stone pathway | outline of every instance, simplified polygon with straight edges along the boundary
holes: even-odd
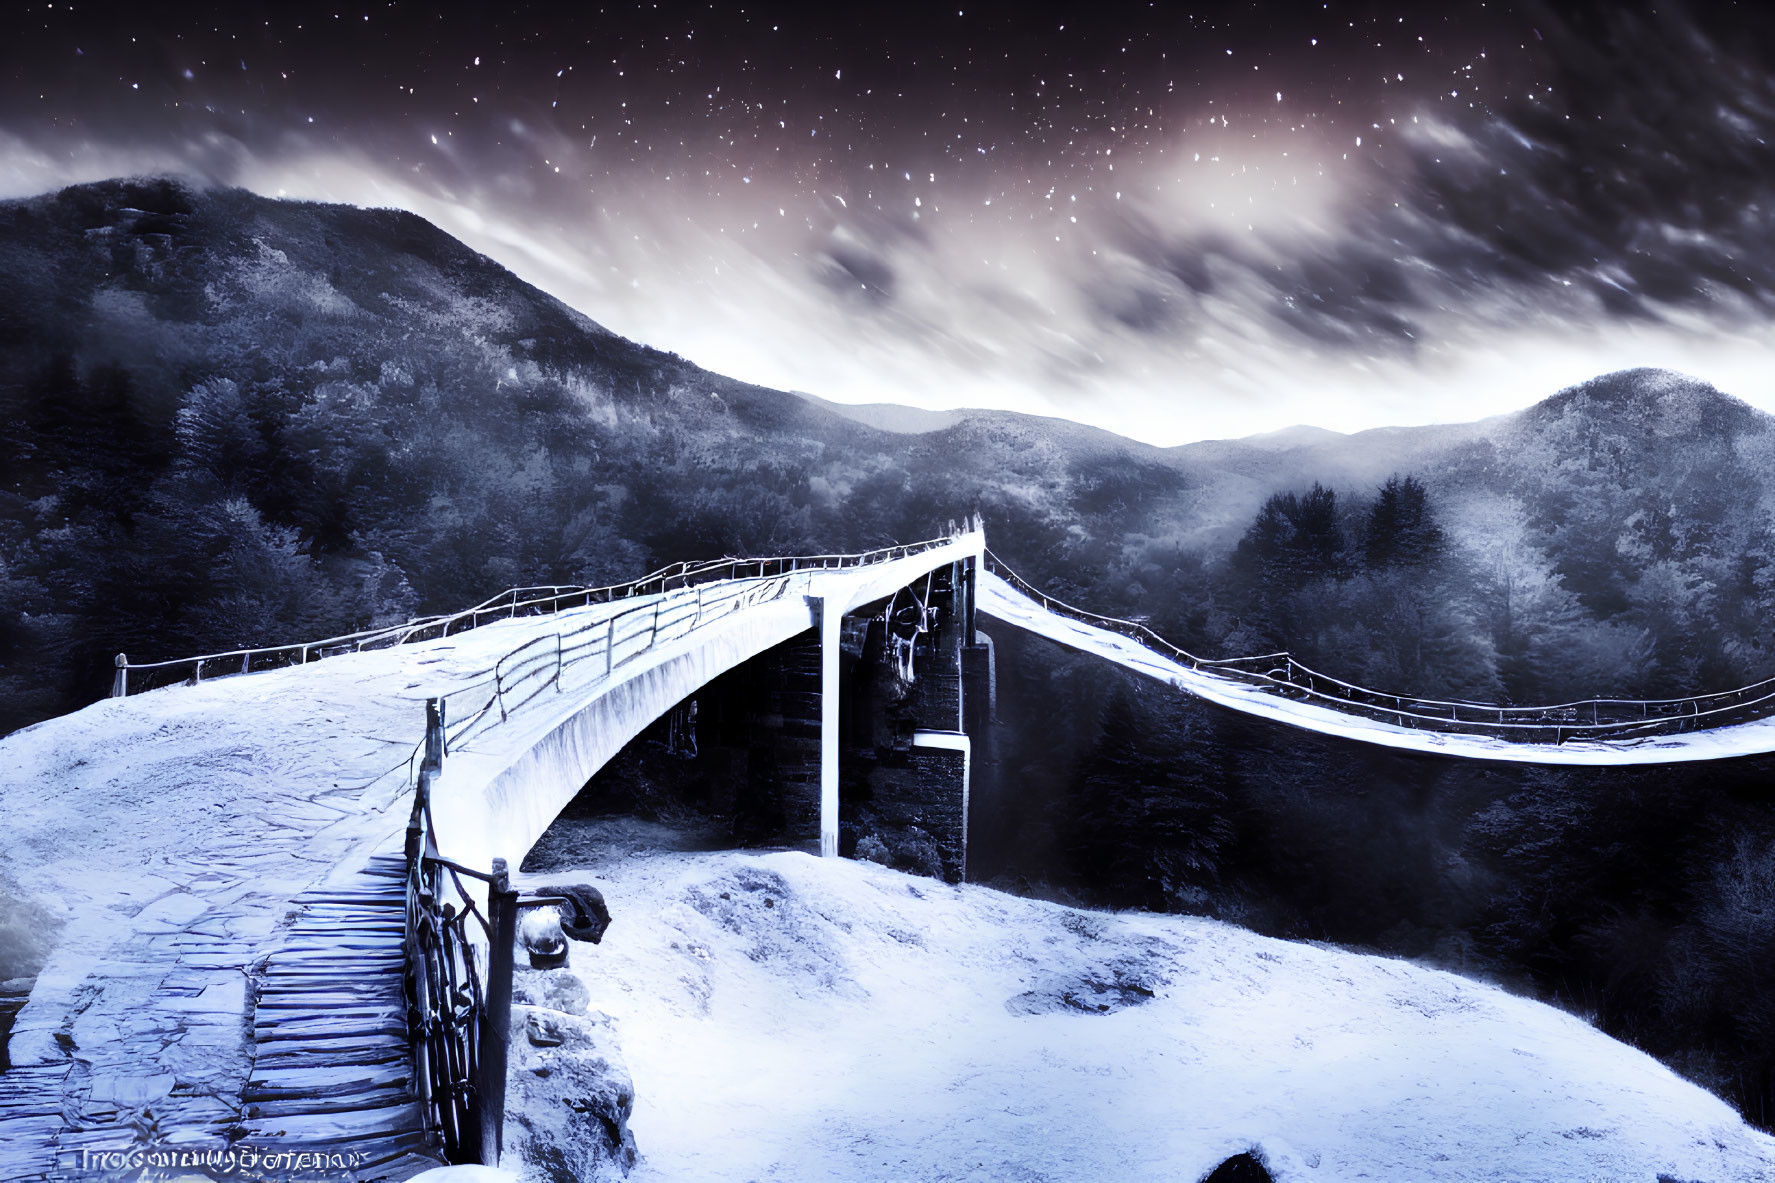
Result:
[[[404,885],[385,852],[397,850],[410,806],[406,762],[424,731],[424,697],[452,689],[532,637],[552,634],[568,616],[596,619],[634,606],[628,602],[502,622],[441,640],[106,701],[0,739],[0,893],[41,902],[64,923],[10,1035],[10,1068],[0,1074],[0,1181],[80,1176],[81,1153],[153,1144],[195,1148],[255,1146],[362,1152],[360,1179],[403,1178],[431,1165],[410,1091],[400,968]],[[501,726],[487,741],[495,748],[514,733]],[[471,711],[486,690],[463,695]]]
[[[418,1111],[406,1100],[399,916],[390,896],[401,888],[380,857],[399,845],[411,799],[407,771],[424,727],[425,699],[449,694],[449,717],[467,726],[452,741],[453,784],[472,786],[509,773],[569,714],[619,683],[630,707],[655,689],[654,669],[693,670],[691,629],[720,620],[721,654],[807,627],[810,598],[872,601],[903,574],[899,559],[740,582],[711,605],[700,588],[594,604],[550,616],[514,617],[446,638],[109,700],[0,738],[0,895],[38,904],[61,925],[9,1039],[10,1068],[0,1075],[0,1180],[66,1178],[85,1152],[153,1144],[192,1148],[267,1143],[322,1152],[341,1142],[362,1148],[371,1167],[358,1178],[403,1177],[422,1166]],[[475,860],[494,820],[473,790],[463,788],[450,853]],[[554,640],[553,679],[493,685],[495,664],[515,652],[546,653]],[[561,679],[561,633],[579,637],[580,663]],[[513,809],[514,853],[535,841],[519,832],[537,817]],[[576,764],[549,792],[575,792],[587,774]],[[570,745],[548,748],[547,759],[576,760]],[[950,560],[947,552],[905,560],[913,565]]]

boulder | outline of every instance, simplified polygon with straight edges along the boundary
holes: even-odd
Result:
[[[581,1016],[586,1015],[590,1002],[590,992],[581,978],[567,969],[527,970],[520,966],[515,968],[513,992],[513,999],[515,1003]]]
[[[508,1074],[503,1165],[517,1168],[521,1178],[552,1183],[604,1183],[624,1178],[638,1159],[636,1143],[627,1125],[635,1103],[632,1081],[618,1048],[610,1018],[598,1012],[582,1017],[537,1007],[514,1005]]]
[[[1202,1179],[1201,1183],[1273,1183],[1273,1178],[1259,1153],[1255,1150],[1235,1155],[1225,1160]]]

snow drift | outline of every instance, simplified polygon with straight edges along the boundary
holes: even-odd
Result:
[[[601,946],[572,945],[572,972],[587,984],[591,1015],[607,1017],[634,1085],[633,1132],[642,1155],[633,1180],[1195,1180],[1236,1153],[1254,1150],[1278,1180],[1767,1180],[1775,1169],[1775,1140],[1745,1125],[1724,1102],[1566,1013],[1436,970],[1341,950],[1272,940],[1205,918],[1087,912],[970,886],[950,887],[860,862],[816,859],[801,853],[650,853],[669,842],[631,829],[578,875],[598,880],[617,919]]]

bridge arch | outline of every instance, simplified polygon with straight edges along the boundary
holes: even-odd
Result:
[[[499,746],[482,751],[470,744],[451,751],[431,788],[430,803],[439,843],[451,860],[483,868],[498,856],[515,866],[595,773],[650,724],[726,672],[810,631],[819,635],[821,658],[821,848],[827,856],[838,853],[839,634],[844,617],[950,568],[969,580],[984,552],[983,535],[973,531],[901,555],[764,577],[719,592],[683,590],[663,612],[695,613],[705,619],[612,662],[604,673],[560,694],[558,703],[522,721],[505,722]]]

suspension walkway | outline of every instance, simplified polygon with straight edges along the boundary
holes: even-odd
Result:
[[[1243,714],[1308,731],[1386,747],[1464,758],[1548,765],[1637,765],[1714,760],[1775,752],[1775,679],[1727,691],[1673,699],[1600,698],[1545,705],[1516,705],[1430,699],[1371,690],[1313,670],[1286,653],[1206,660],[1175,646],[1142,623],[1094,614],[1049,596],[1020,578],[989,550],[977,584],[977,611],[1004,623],[1164,682],[1193,696]]]
[[[491,1087],[499,983],[488,955],[520,902],[494,860],[516,864],[591,775],[642,729],[724,672],[812,629],[834,656],[844,614],[887,603],[946,569],[980,612],[1251,716],[1364,743],[1469,758],[1553,764],[1635,764],[1716,759],[1775,751],[1775,686],[1669,701],[1598,700],[1534,707],[1427,700],[1370,691],[1315,673],[1284,653],[1230,661],[1195,658],[1136,623],[1093,615],[1040,593],[988,554],[977,525],[928,542],[864,554],[681,564],[619,588],[518,588],[465,612],[320,642],[140,665],[119,659],[115,697],[0,739],[0,862],[12,890],[55,913],[58,939],[12,1031],[0,1087],[0,1179],[48,1179],[89,1172],[93,1156],[145,1146],[350,1153],[358,1179],[401,1178],[451,1155],[485,1158],[490,1116],[463,1101]],[[836,853],[836,749],[821,778],[822,850]],[[836,675],[822,686],[822,744],[836,735]]]

